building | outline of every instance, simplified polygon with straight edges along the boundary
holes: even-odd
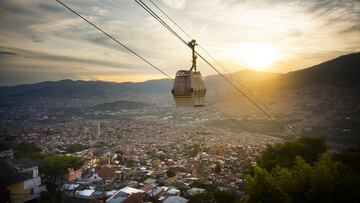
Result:
[[[67,182],[73,182],[77,180],[81,179],[81,176],[83,172],[82,168],[78,169],[69,168],[67,173],[65,175],[65,177],[64,177]]]
[[[170,196],[166,198],[163,202],[164,203],[187,203],[188,201],[188,200],[182,197],[178,196]]]
[[[46,186],[41,184],[41,179],[38,175],[38,164],[34,161],[27,158],[21,159],[0,159],[0,180],[1,188],[7,188],[9,197],[3,197],[6,199],[10,199],[12,203],[20,203],[31,200],[38,199],[41,192],[46,190]]]
[[[99,177],[101,177],[105,182],[109,182],[109,183],[111,182],[117,177],[116,170],[112,168],[105,166],[101,168],[100,168],[97,173]]]
[[[101,133],[100,122],[97,122],[92,128],[92,135],[93,137],[97,137],[101,135]]]
[[[106,200],[106,203],[141,203],[142,201],[144,191],[130,187],[126,187],[120,190],[112,196]]]

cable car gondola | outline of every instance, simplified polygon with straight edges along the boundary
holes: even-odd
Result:
[[[174,98],[177,107],[190,107],[194,106],[196,107],[204,105],[204,101],[206,90],[200,71],[196,71],[196,59],[197,57],[195,53],[195,46],[197,45],[195,40],[193,40],[188,43],[188,45],[192,50],[192,67],[188,70],[181,70],[177,71],[175,79],[172,90],[172,94]]]

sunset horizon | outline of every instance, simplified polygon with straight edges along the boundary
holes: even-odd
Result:
[[[360,51],[360,31],[357,27],[360,16],[360,3],[356,1],[311,1],[295,2],[266,0],[255,2],[250,1],[240,2],[198,1],[194,2],[165,0],[158,2],[160,6],[224,67],[230,72],[236,72],[245,69],[250,69],[267,72],[284,73],[309,67],[340,56]],[[122,48],[103,37],[103,35],[62,7],[55,1],[12,1],[6,0],[0,3],[0,8],[3,12],[0,24],[1,41],[0,54],[1,74],[0,85],[13,85],[27,83],[34,83],[49,80],[59,80],[67,78],[77,80],[98,80],[122,82],[129,81],[137,82],[162,78],[162,76]],[[188,69],[191,65],[191,52],[179,43],[133,1],[98,2],[64,1],[80,13],[86,16],[115,37],[161,68],[168,74],[174,76],[177,69]],[[204,76],[217,74],[199,59],[199,68]],[[204,54],[201,49],[197,48],[199,52]],[[211,17],[210,12],[216,14]]]

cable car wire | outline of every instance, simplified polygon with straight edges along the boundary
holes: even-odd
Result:
[[[259,103],[273,116],[280,120],[274,112],[273,112],[263,103],[242,84],[237,80],[233,79],[230,72],[214,57],[199,44],[198,43],[199,48],[214,61],[230,76],[230,78],[234,80],[238,85],[242,87],[243,91],[245,90],[247,93],[248,94],[251,96]],[[153,5],[165,16],[175,25],[188,37],[192,40],[194,38],[189,34],[178,24],[164,11],[156,4],[151,0],[147,0]]]
[[[76,11],[71,8],[59,0],[55,0],[67,9],[85,21],[92,26],[115,42],[120,45],[124,48],[138,57],[145,62],[158,71],[164,75],[168,78],[172,80],[174,79],[169,75],[156,66],[152,63],[139,54],[134,51],[124,44],[119,41],[111,35],[109,34],[99,27],[84,17]]]
[[[70,11],[79,17],[99,31],[115,42],[120,45],[127,50],[132,53],[152,67],[170,79],[173,80],[173,78],[156,66],[139,54],[134,51],[130,48],[116,39],[116,38],[109,34],[101,28],[96,25],[71,8],[61,1],[60,0],[56,0],[57,2]],[[150,8],[141,0],[135,0],[136,4],[137,3],[153,17],[161,24],[171,32],[175,36],[182,42],[187,46],[189,46],[187,42],[176,32],[165,22]],[[264,110],[249,97],[240,89],[235,85],[226,77],[214,66],[199,53],[196,51],[194,52],[205,62],[211,67],[220,75],[232,86],[245,97],[262,112],[265,116],[270,117],[265,110]],[[222,114],[227,115],[223,113],[222,111]]]
[[[102,29],[95,25],[95,24],[88,20],[76,11],[71,8],[59,0],[56,0],[56,1],[76,15],[81,18],[95,28],[117,43],[141,59],[154,68],[163,74],[170,79],[173,80],[173,78],[160,69],[143,57],[125,45],[109,34]],[[227,117],[231,120],[233,120],[232,118],[222,111],[221,111],[215,107],[214,108],[226,117]],[[168,31],[171,31],[171,28],[169,27],[170,30]],[[185,43],[187,42],[185,41],[184,41]],[[146,8],[145,6],[144,9]],[[179,37],[181,38],[180,35]],[[175,32],[174,34],[176,34]],[[210,105],[212,105],[211,103]]]
[[[262,112],[265,116],[270,117],[270,115],[261,107],[254,101],[248,96],[240,89],[235,85],[234,85],[232,81],[230,80],[224,75],[213,65],[199,53],[200,52],[195,51],[198,56],[213,69],[225,80],[239,92],[246,98]],[[181,41],[185,44],[187,45],[187,42],[177,33],[165,22],[150,8],[141,0],[135,0],[136,4],[137,3],[143,8],[152,16],[159,22],[164,26]],[[180,27],[178,24],[174,23],[175,24]],[[170,21],[174,22],[173,20]],[[191,35],[186,34],[189,36]]]

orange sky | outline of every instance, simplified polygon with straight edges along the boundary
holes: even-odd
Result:
[[[360,51],[360,2],[347,0],[317,1],[308,0],[297,1],[261,0],[257,1],[215,0],[199,0],[195,1],[177,0],[153,0],[231,72],[247,68],[272,72],[286,72],[311,66],[344,54]],[[0,5],[0,60],[1,66],[0,85],[9,85],[38,82],[48,80],[73,79],[119,81],[140,81],[165,77],[146,64],[106,38],[100,33],[66,10],[54,1],[22,0],[1,0]],[[188,69],[191,64],[191,51],[173,36],[132,0],[110,1],[79,1],[63,0],[72,7],[169,74],[174,75],[177,69]],[[204,75],[215,74],[207,65],[199,61],[199,68]]]

